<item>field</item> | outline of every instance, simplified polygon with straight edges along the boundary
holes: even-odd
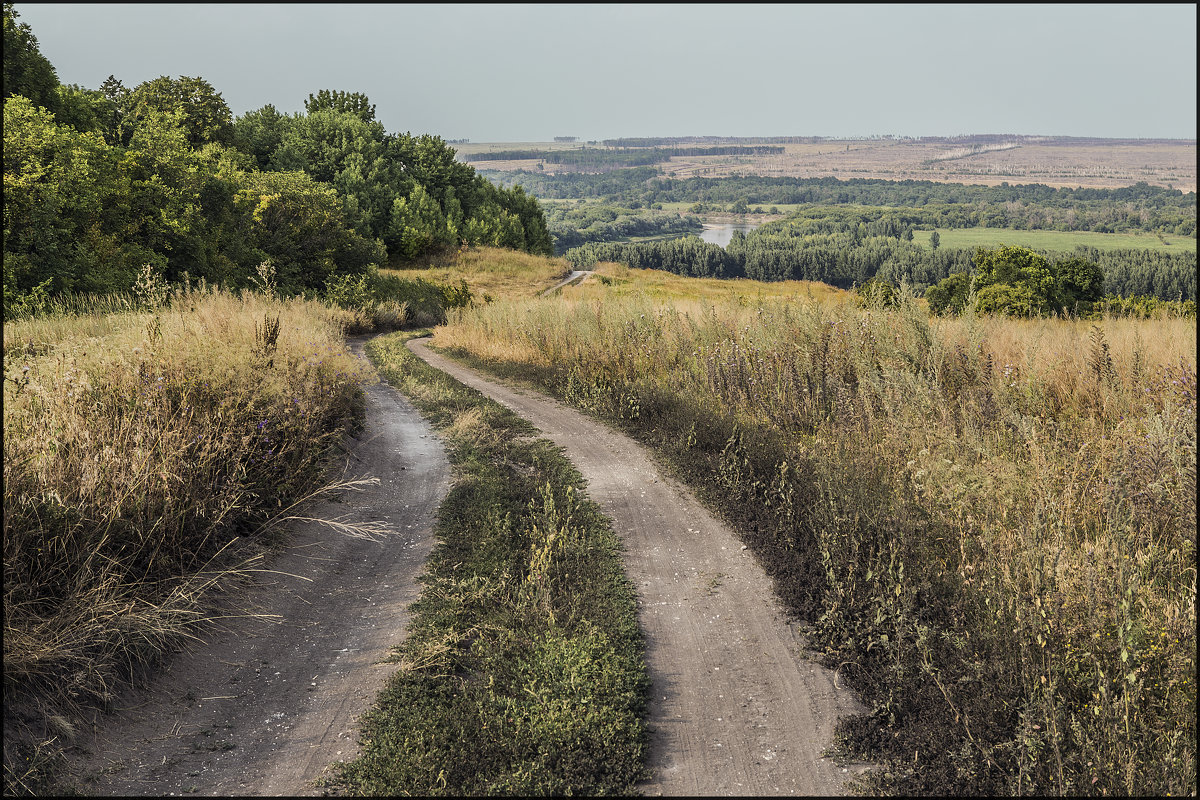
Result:
[[[976,247],[994,248],[1006,245],[1027,247],[1031,249],[1069,252],[1080,246],[1106,250],[1137,249],[1170,252],[1196,252],[1196,238],[1172,235],[1160,237],[1150,234],[1109,233],[1033,230],[1019,230],[996,228],[938,229],[941,247],[972,249]],[[913,231],[914,242],[928,246],[932,231]]]
[[[843,750],[888,764],[873,788],[884,793],[1187,794],[1195,789],[1195,532],[1196,332],[1193,320],[1018,321],[978,317],[933,321],[911,298],[894,310],[859,308],[805,286],[729,285],[665,278],[609,266],[556,300],[510,300],[458,312],[435,334],[438,345],[467,352],[634,433],[745,534],[791,610],[810,622],[810,636],[874,711],[843,731]]]
[[[1124,187],[1143,181],[1152,185],[1173,187],[1185,192],[1197,190],[1197,157],[1195,140],[1113,140],[1013,135],[1015,136],[907,139],[825,139],[809,143],[784,143],[784,154],[757,156],[675,156],[661,166],[662,172],[678,177],[744,175],[762,176],[864,178],[992,185],[1038,183],[1055,187]],[[492,150],[578,148],[582,143],[475,143],[456,146],[460,153],[482,153]],[[472,162],[477,169],[537,170],[537,160]],[[569,165],[543,164],[545,172],[569,171]]]

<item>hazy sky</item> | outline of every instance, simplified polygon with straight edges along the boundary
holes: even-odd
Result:
[[[17,4],[20,20],[29,24],[61,81],[95,88],[112,73],[129,87],[159,75],[204,77],[221,93],[235,115],[272,103],[283,112],[301,111],[307,94],[325,88],[367,93],[386,129],[484,141],[546,141],[557,135],[596,139],[626,136],[937,135],[995,133],[1196,139],[1196,5],[657,5]]]

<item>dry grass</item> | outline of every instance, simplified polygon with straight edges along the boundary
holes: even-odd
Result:
[[[933,320],[909,297],[896,309],[857,310],[850,303],[759,297],[721,301],[699,282],[688,300],[632,290],[643,276],[608,267],[602,273],[629,282],[627,294],[586,287],[564,291],[561,301],[517,300],[458,312],[435,342],[535,376],[559,396],[630,427],[661,446],[691,478],[774,538],[762,550],[786,600],[815,623],[813,634],[874,707],[872,722],[886,732],[858,731],[892,775],[875,788],[906,793],[946,792],[1181,794],[1195,791],[1196,506],[1196,330],[1193,320],[1026,321],[984,318]]]
[[[317,303],[208,292],[177,293],[169,306],[145,312],[97,302],[98,314],[65,314],[4,325],[4,638],[6,791],[35,790],[56,718],[60,737],[81,708],[109,701],[115,685],[195,629],[210,598],[255,566],[272,519],[292,514],[291,503],[315,489],[329,454],[356,412],[366,374],[345,348],[342,333],[346,315]]]
[[[417,278],[440,284],[455,285],[461,280],[465,280],[473,295],[480,300],[486,298],[531,297],[548,288],[571,271],[570,265],[563,258],[545,258],[511,250],[483,247],[472,247],[434,257],[426,267],[397,270],[381,270],[381,275],[408,279]]]

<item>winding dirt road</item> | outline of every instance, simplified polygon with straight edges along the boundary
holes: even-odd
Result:
[[[587,480],[587,493],[611,519],[625,546],[624,565],[638,592],[639,620],[646,637],[648,668],[652,679],[650,781],[640,788],[650,795],[832,795],[844,792],[844,781],[865,767],[840,768],[820,754],[830,743],[837,718],[863,710],[849,691],[836,686],[833,673],[803,658],[804,640],[775,599],[768,577],[735,535],[698,503],[690,491],[660,473],[641,444],[541,394],[502,385],[432,351],[425,340],[411,340],[407,346],[421,358],[528,419],[565,452]]]
[[[353,449],[357,474],[381,477],[381,485],[312,511],[312,515],[387,522],[398,534],[376,542],[349,539],[318,526],[300,526],[287,550],[270,563],[276,572],[246,600],[279,623],[237,618],[207,637],[204,645],[179,653],[148,687],[121,697],[118,713],[101,718],[92,734],[81,738],[72,767],[78,791],[100,795],[316,795],[313,782],[329,764],[356,754],[357,718],[368,708],[394,668],[377,664],[402,637],[432,540],[433,515],[449,487],[450,468],[433,430],[401,396],[383,384],[367,388],[366,435]],[[837,688],[830,672],[804,659],[802,638],[774,601],[769,579],[733,534],[699,505],[690,492],[662,475],[639,444],[542,395],[499,385],[431,351],[422,340],[408,344],[420,357],[527,418],[560,446],[588,480],[588,493],[612,520],[625,545],[625,568],[636,586],[652,684],[650,781],[640,788],[650,795],[834,795],[859,768],[840,768],[821,755],[840,716],[861,711],[849,692]]]
[[[311,523],[295,528],[289,547],[269,564],[275,572],[253,589],[244,604],[280,620],[274,624],[252,619],[236,619],[205,636],[205,643],[178,654],[145,690],[128,693],[117,702],[120,712],[97,720],[97,728],[81,745],[72,769],[79,791],[108,796],[185,794],[290,796],[320,793],[311,783],[329,763],[352,758],[357,748],[357,718],[370,706],[395,667],[378,664],[401,639],[408,621],[407,607],[420,594],[417,579],[432,547],[434,514],[450,487],[450,468],[440,441],[417,411],[386,383],[368,387],[365,436],[353,446],[350,477],[378,476],[380,484],[308,511],[309,516],[387,524],[395,533],[376,541],[353,539]],[[362,340],[352,340],[351,349],[362,358]]]

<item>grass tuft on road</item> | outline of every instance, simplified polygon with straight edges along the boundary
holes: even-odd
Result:
[[[436,531],[439,541],[431,556],[408,634],[391,659],[401,666],[364,720],[361,756],[339,768],[331,783],[350,793],[436,795],[511,794],[629,794],[644,775],[648,681],[632,586],[622,572],[619,541],[596,506],[584,496],[582,477],[549,441],[533,438],[534,429],[518,416],[422,362],[403,346],[412,334],[394,334],[369,342],[366,351],[381,373],[441,430],[458,479],[440,510]]]

